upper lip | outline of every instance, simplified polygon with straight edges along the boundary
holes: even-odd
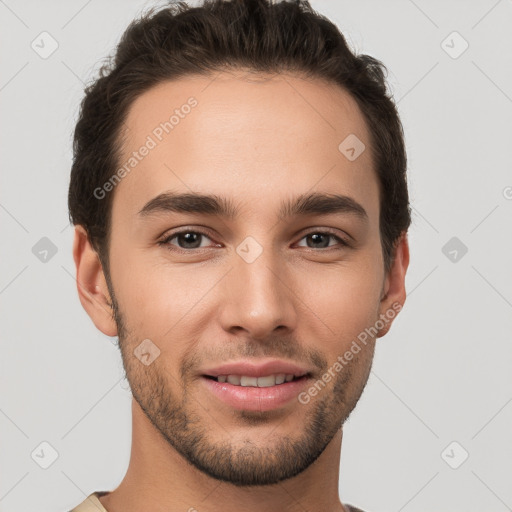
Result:
[[[257,363],[245,360],[247,361],[241,361],[226,363],[216,367],[204,370],[203,375],[217,377],[220,375],[235,375],[255,377],[261,377],[273,374],[292,374],[296,377],[300,377],[307,374],[311,373],[308,369],[291,362],[280,360],[269,360]]]

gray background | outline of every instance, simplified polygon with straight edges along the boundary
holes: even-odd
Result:
[[[362,399],[345,427],[341,462],[340,493],[342,500],[372,511],[512,511],[512,286],[512,31],[512,4],[511,0],[452,1],[352,1],[312,0],[312,6],[334,20],[356,51],[372,55],[385,62],[406,133],[413,221],[410,232],[411,262],[406,282],[409,298],[389,334],[378,341],[373,371]],[[68,225],[66,200],[71,160],[71,136],[83,88],[133,17],[155,2],[80,0],[53,2],[0,0],[1,31],[0,125],[2,163],[0,205],[3,250],[0,271],[0,297],[2,316],[0,371],[0,511],[66,511],[95,490],[113,490],[127,469],[131,437],[131,396],[123,376],[121,358],[111,339],[97,331],[78,301],[71,250],[73,229]],[[51,50],[52,40],[39,35],[46,30],[58,44],[56,52],[44,59],[30,46],[34,40],[39,52]],[[59,456],[46,470],[39,466],[51,463],[53,449]]]

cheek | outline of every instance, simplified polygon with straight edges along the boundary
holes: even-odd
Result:
[[[322,322],[331,329],[327,330],[335,341],[356,335],[366,327],[374,322],[378,316],[382,279],[382,275],[375,264],[359,264],[352,266],[337,266],[314,269],[300,276],[297,290],[301,290],[301,298],[311,311],[310,317],[318,317],[318,322]]]
[[[121,309],[127,319],[129,327],[139,336],[143,336],[152,339],[163,341],[172,338],[173,334],[184,330],[190,323],[190,319],[197,317],[206,301],[204,296],[207,291],[215,287],[221,276],[218,272],[178,265],[173,268],[168,264],[156,263],[143,255],[119,260],[113,275],[116,295]]]
[[[227,271],[224,265],[169,264],[162,260],[156,262],[147,249],[133,250],[122,246],[122,241],[119,237],[111,246],[117,248],[111,255],[113,280],[116,294],[121,309],[126,316],[128,326],[140,336],[163,340],[175,333],[189,329],[193,323],[195,329],[207,322],[213,304],[218,306],[223,294],[216,286],[225,287],[222,278]],[[335,263],[291,262],[282,276],[287,284],[283,291],[305,321],[303,328],[315,326],[325,332],[335,342],[355,335],[377,319],[383,272],[381,255],[378,241],[349,260]],[[237,296],[230,293],[231,301]]]

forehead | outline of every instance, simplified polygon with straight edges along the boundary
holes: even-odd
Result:
[[[138,97],[131,106],[125,121],[120,165],[126,169],[124,176],[115,189],[113,215],[133,216],[152,198],[166,191],[196,192],[234,198],[236,202],[253,211],[264,207],[265,211],[278,210],[284,197],[295,196],[313,191],[344,194],[358,199],[369,213],[378,214],[378,185],[371,158],[369,133],[363,116],[354,98],[340,87],[318,80],[307,80],[289,73],[270,76],[224,72],[206,77],[192,76],[159,84]],[[355,160],[347,158],[346,147],[355,145],[356,150],[367,147]]]

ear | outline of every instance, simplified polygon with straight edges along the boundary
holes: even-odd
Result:
[[[385,279],[380,306],[379,308],[380,318],[385,318],[384,326],[378,332],[377,337],[381,337],[387,334],[391,326],[393,321],[403,306],[406,298],[405,281],[405,277],[409,262],[409,250],[407,237],[407,233],[403,233],[395,246],[393,261],[390,269]]]
[[[81,225],[75,226],[73,249],[73,256],[76,268],[76,281],[79,298],[82,305],[90,317],[97,328],[107,336],[117,336],[117,327],[114,318],[111,298],[98,254],[91,244],[87,232]]]

